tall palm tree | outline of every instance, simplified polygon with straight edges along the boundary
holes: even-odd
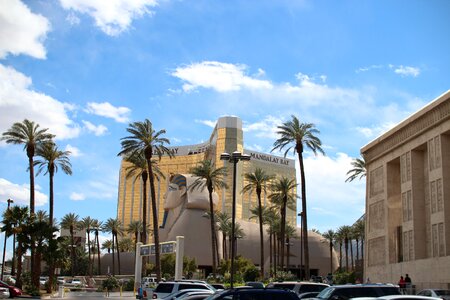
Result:
[[[44,175],[49,174],[49,218],[50,226],[53,226],[53,220],[54,212],[53,214],[54,204],[54,176],[60,167],[65,174],[72,175],[72,170],[70,161],[69,156],[71,152],[69,151],[63,151],[59,150],[57,146],[53,141],[48,141],[50,142],[40,143],[36,148],[36,155],[42,158],[34,161],[34,166],[38,167],[37,176],[44,170]]]
[[[354,180],[359,177],[359,179],[361,179],[366,176],[366,163],[364,157],[360,157],[362,158],[354,158],[351,164],[353,168],[348,171],[347,173],[348,177],[345,182],[350,182]]]
[[[329,243],[330,259],[330,272],[332,275],[333,271],[333,255],[332,257],[333,251],[333,247],[336,236],[336,233],[331,229],[322,234],[322,235],[324,239],[322,240]]]
[[[365,219],[361,217],[352,227],[352,228],[356,242],[356,248],[357,252],[356,257],[358,261],[359,257],[359,240],[361,243],[361,257],[362,261],[364,259],[363,250],[364,246],[365,228]]]
[[[111,252],[112,247],[113,249],[112,240],[107,239],[109,240],[105,240],[102,244],[102,248],[103,250],[107,250],[107,253],[110,254]]]
[[[243,176],[248,183],[243,187],[242,194],[250,191],[255,190],[256,192],[258,203],[259,230],[260,232],[260,258],[261,278],[264,278],[264,246],[263,225],[262,206],[261,195],[262,191],[266,192],[266,186],[274,177],[273,175],[269,175],[264,171],[260,168],[256,168],[253,173],[247,173]]]
[[[271,207],[267,208],[268,207],[263,207],[263,214],[264,224],[268,225],[268,227],[266,231],[269,235],[269,264],[271,272],[270,275],[272,278],[272,270],[275,271],[275,275],[276,275],[276,271],[275,250],[273,241],[274,236],[275,236],[280,223],[280,219],[279,215],[275,210],[275,209]]]
[[[69,230],[71,242],[70,248],[71,258],[71,275],[73,278],[74,274],[75,262],[76,262],[75,257],[75,247],[76,247],[74,239],[74,232],[78,227],[79,217],[77,214],[73,213],[69,213],[64,216],[63,217],[60,224],[61,228],[64,229]]]
[[[349,262],[348,258],[349,256],[348,254],[349,246],[350,230],[351,232],[350,226],[345,225],[340,227],[339,228],[338,230],[340,235],[342,235],[345,250],[346,268],[347,273],[349,270]]]
[[[228,187],[224,180],[224,178],[227,169],[225,167],[215,168],[215,166],[211,160],[203,160],[196,166],[190,170],[190,173],[198,177],[192,184],[189,188],[192,190],[199,189],[203,191],[206,187],[209,194],[210,222],[212,252],[212,270],[213,274],[216,274],[216,264],[217,260],[216,255],[217,241],[216,237],[214,209],[213,198],[212,196],[215,189],[222,189]]]
[[[277,149],[281,151],[286,147],[284,155],[285,157],[292,148],[293,152],[298,154],[298,157],[300,166],[301,188],[302,209],[303,215],[302,219],[303,243],[306,279],[309,279],[310,275],[309,256],[308,234],[307,223],[307,212],[306,183],[304,166],[303,155],[305,148],[310,149],[316,156],[317,152],[324,154],[321,141],[317,136],[320,132],[316,129],[314,124],[310,123],[300,123],[297,117],[292,115],[292,120],[283,123],[283,125],[279,126],[277,132],[281,137],[275,141],[273,150]]]
[[[3,218],[2,222],[5,226],[1,229],[7,234],[8,232],[7,228],[12,226],[12,234],[16,234],[16,239],[17,247],[13,245],[17,255],[17,262],[18,260],[16,277],[17,279],[16,286],[20,288],[22,287],[22,262],[21,264],[22,258],[26,251],[30,242],[28,234],[29,232],[28,228],[29,222],[29,210],[27,206],[20,207],[20,206],[15,205],[6,210],[3,214]]]
[[[297,238],[296,229],[295,227],[290,224],[286,224],[285,238],[287,249],[287,259],[286,266],[287,266],[286,270],[289,271],[290,259],[290,247],[291,245],[290,240],[296,238]]]
[[[143,224],[142,222],[138,220],[134,220],[129,223],[126,229],[126,232],[129,234],[133,234],[134,236],[134,242],[136,248],[136,244],[139,240],[139,235],[143,230]]]
[[[270,186],[272,193],[269,197],[270,201],[280,209],[281,223],[281,231],[279,236],[281,244],[280,253],[281,258],[280,265],[282,270],[284,266],[284,248],[285,244],[286,220],[286,213],[288,206],[291,207],[294,205],[296,198],[294,192],[297,185],[295,179],[290,179],[286,177],[283,177],[276,180],[270,184]]]
[[[231,217],[225,212],[219,212],[216,214],[217,218],[218,230],[222,232],[222,247],[223,259],[228,259],[227,250],[226,239],[228,235],[231,231]]]
[[[127,154],[124,160],[132,164],[125,168],[126,172],[126,178],[128,179],[134,177],[136,181],[139,176],[142,181],[143,202],[142,211],[142,222],[141,229],[143,230],[141,233],[141,242],[146,245],[147,235],[147,200],[147,187],[148,173],[147,162],[143,152],[139,152],[134,154]],[[165,177],[160,170],[155,159],[152,159],[151,162],[154,174],[158,177],[165,178]],[[136,240],[137,243],[137,237]]]
[[[339,227],[335,233],[335,242],[339,244],[339,270],[341,271],[343,270],[342,263],[342,248],[344,241],[344,234],[340,227]]]
[[[152,210],[153,222],[153,232],[155,248],[155,266],[158,283],[161,279],[161,267],[159,243],[159,232],[158,213],[156,203],[156,196],[152,162],[153,155],[156,154],[159,159],[165,154],[172,158],[172,153],[166,146],[166,144],[171,144],[167,138],[162,137],[166,132],[165,130],[155,131],[150,120],[147,119],[142,122],[134,122],[130,124],[127,130],[131,135],[121,139],[122,150],[117,155],[138,155],[139,153],[143,153],[147,163],[148,174],[150,181],[150,186]],[[144,226],[144,234],[146,229]]]
[[[121,252],[132,252],[134,249],[134,245],[135,245],[132,239],[128,237],[124,237],[119,241],[118,245]]]
[[[95,220],[88,216],[86,217],[85,217],[78,223],[78,227],[80,230],[84,230],[87,236],[88,246],[88,265],[90,277],[92,277],[93,273],[93,257],[91,257],[90,233],[93,231],[93,227]]]
[[[33,158],[35,154],[36,145],[49,141],[55,136],[47,132],[48,129],[44,129],[40,128],[39,124],[35,124],[34,122],[27,119],[24,119],[21,123],[19,122],[14,123],[11,128],[2,134],[1,140],[3,140],[8,144],[23,144],[26,151],[29,163],[30,183],[30,214],[33,215],[35,210],[35,203],[34,162]],[[35,265],[35,256],[34,241],[31,242],[31,263],[32,283],[34,287],[39,288],[39,276],[40,270],[36,270]]]
[[[97,272],[99,276],[101,273],[100,251],[99,232],[100,231],[101,231],[102,226],[102,222],[94,218],[92,226],[92,230],[94,231],[95,236],[94,240],[96,244],[97,256],[97,264],[98,270]]]
[[[112,239],[113,261],[113,270],[112,274],[114,277],[115,273],[114,253],[116,249],[117,250],[118,267],[118,272],[120,276],[120,268],[121,270],[120,261],[120,252],[118,238],[119,235],[123,236],[123,227],[121,221],[117,219],[110,218],[104,223],[103,228],[103,232],[107,232],[112,234]],[[115,246],[116,248],[115,250],[114,248]]]

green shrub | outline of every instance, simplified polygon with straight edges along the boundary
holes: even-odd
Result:
[[[253,264],[253,266],[246,267],[248,268],[244,271],[243,277],[244,281],[256,281],[260,274],[260,272]]]
[[[119,287],[119,283],[117,279],[115,277],[111,276],[102,282],[102,285],[103,289],[108,289],[106,290],[111,291]]]

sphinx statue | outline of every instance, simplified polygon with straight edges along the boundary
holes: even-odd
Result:
[[[188,174],[176,174],[171,176],[168,188],[164,198],[164,216],[160,230],[160,241],[175,241],[177,236],[184,236],[184,255],[190,257],[195,257],[196,261],[199,266],[210,266],[212,261],[211,248],[211,243],[210,220],[206,216],[206,212],[209,211],[209,194],[206,188],[204,189],[199,188],[191,189],[190,186],[199,178]],[[218,202],[218,196],[214,191],[213,196],[213,203],[215,207]]]

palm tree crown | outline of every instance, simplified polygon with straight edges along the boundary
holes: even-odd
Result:
[[[345,182],[351,182],[357,178],[361,179],[366,176],[366,165],[364,157],[360,158],[354,158],[352,162],[351,161],[352,168],[347,173],[348,177]]]

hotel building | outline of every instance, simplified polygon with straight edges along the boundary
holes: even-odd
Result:
[[[228,171],[225,180],[229,188],[217,191],[219,198],[218,211],[227,212],[231,217],[232,201],[232,189],[233,165],[229,162],[220,160],[220,154],[224,152],[231,153],[237,151],[251,156],[251,161],[241,161],[237,163],[236,190],[236,220],[257,221],[249,218],[252,216],[250,210],[258,205],[255,191],[244,194],[240,192],[245,184],[244,179],[244,174],[253,172],[257,166],[269,174],[273,174],[279,177],[283,176],[296,179],[295,164],[294,160],[250,150],[244,148],[244,138],[241,119],[237,117],[220,117],[207,142],[194,145],[169,147],[173,154],[172,159],[164,155],[158,163],[158,166],[166,178],[155,181],[156,197],[158,212],[160,226],[164,215],[163,203],[170,176],[174,174],[188,174],[197,163],[206,159],[212,160],[217,168],[226,166]],[[129,163],[123,160],[120,169],[117,215],[125,228],[134,220],[141,220],[143,197],[142,181],[140,177],[128,178],[126,176]],[[289,223],[296,227],[296,210],[288,209],[287,218]],[[149,182],[147,182],[148,205],[147,216],[148,224],[152,223]],[[268,194],[263,192],[262,197],[263,205],[268,205]]]
[[[409,274],[417,290],[424,288],[450,288],[450,110],[450,90],[390,130],[362,148],[361,152],[366,162],[367,177],[366,198],[366,209],[365,278],[370,278],[371,282],[397,282],[402,275]]]

